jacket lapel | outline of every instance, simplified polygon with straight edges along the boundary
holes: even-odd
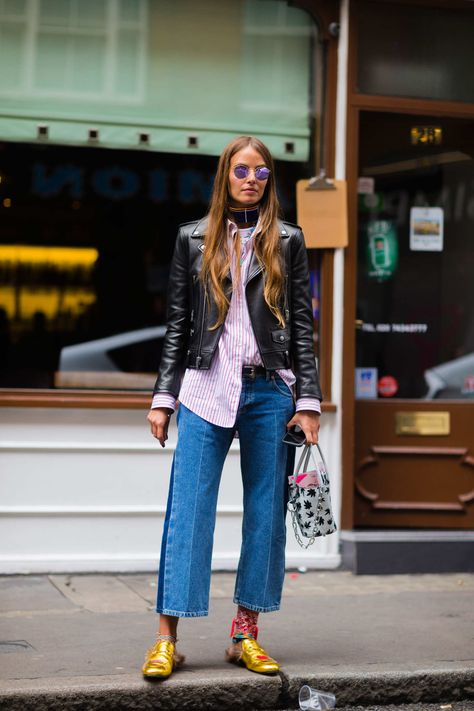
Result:
[[[208,217],[206,216],[199,221],[192,233],[193,238],[194,237],[204,237],[208,222]]]
[[[245,286],[256,276],[262,272],[262,267],[257,258],[254,250],[252,250],[251,260],[247,274]],[[281,220],[278,221],[280,232],[280,238],[288,237],[288,233],[283,224]]]
[[[251,260],[249,266],[245,283],[245,285],[262,271],[262,268],[256,256],[255,249],[252,249]]]

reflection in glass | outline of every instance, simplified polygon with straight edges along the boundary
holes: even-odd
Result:
[[[474,247],[472,239],[474,232],[474,121],[448,118],[438,122],[442,127],[442,144],[413,144],[410,139],[413,116],[364,112],[361,119],[359,176],[374,177],[374,193],[359,194],[359,210],[357,316],[359,323],[357,334],[357,366],[367,370],[377,368],[378,397],[465,399],[474,397]],[[415,117],[418,124],[435,125],[432,117]]]
[[[46,148],[25,144],[3,144],[0,190],[13,196],[12,207],[2,212],[0,243],[0,387],[151,388],[156,378],[166,317],[167,278],[178,225],[206,214],[216,163],[215,157],[50,146]],[[294,187],[296,180],[310,172],[309,164],[278,161],[276,166],[280,197],[287,219],[295,222]]]

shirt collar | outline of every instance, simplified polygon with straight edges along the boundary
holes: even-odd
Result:
[[[228,233],[229,237],[234,238],[238,233],[238,228],[235,222],[234,222],[228,218],[227,219],[227,225]],[[254,231],[252,235],[252,239],[257,234],[260,228],[260,220],[259,220],[256,225]]]

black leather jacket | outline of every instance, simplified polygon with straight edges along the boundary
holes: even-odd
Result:
[[[269,371],[291,367],[296,377],[296,397],[310,397],[322,400],[313,347],[313,325],[307,254],[301,229],[292,223],[280,222],[281,247],[285,266],[285,288],[281,306],[287,325],[282,328],[262,297],[264,285],[262,271],[254,252],[248,270],[245,289],[250,318],[260,354],[264,365]],[[209,369],[222,331],[222,326],[209,332],[208,327],[217,321],[217,307],[211,295],[208,305],[199,276],[204,248],[204,236],[207,223],[207,218],[180,225],[171,266],[168,291],[167,328],[158,375],[153,393],[166,392],[178,397],[181,380],[185,368]],[[224,283],[226,294],[230,297],[232,284],[230,273]]]

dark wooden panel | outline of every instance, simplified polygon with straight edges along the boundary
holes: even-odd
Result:
[[[474,527],[474,405],[466,403],[441,401],[435,403],[422,401],[399,401],[389,402],[359,401],[356,405],[355,501],[355,525],[359,527],[446,528],[465,529]],[[449,411],[451,418],[451,433],[443,436],[396,435],[395,414],[400,411]]]

